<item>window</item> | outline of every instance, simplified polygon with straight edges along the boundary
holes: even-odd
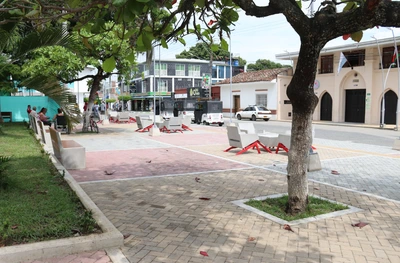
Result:
[[[175,69],[175,75],[178,76],[185,76],[185,65],[181,64],[176,64]]]
[[[323,74],[329,73],[333,73],[333,62],[334,56],[332,55],[327,55],[325,56],[321,56],[321,69],[320,73]]]
[[[212,78],[215,79],[217,78],[217,69],[215,65],[213,65],[212,68]]]
[[[188,68],[188,75],[191,76],[200,77],[200,66],[198,65],[189,65]]]
[[[267,107],[267,94],[256,94],[256,103],[257,105]]]
[[[144,65],[143,72],[144,76],[148,76],[149,74],[149,70],[147,65]]]
[[[395,50],[394,47],[385,47],[387,48],[383,48],[382,61],[384,69],[385,68],[389,68],[389,67],[392,63],[396,63],[396,67],[397,65],[397,61],[395,58],[394,54]],[[399,50],[400,47],[398,45],[397,49]]]
[[[224,66],[218,66],[218,78],[225,78],[224,70]]]
[[[364,63],[365,57],[365,50],[357,50],[355,51],[347,52],[343,52],[347,60],[343,67],[350,67],[363,66],[366,64]]]
[[[157,84],[158,90],[156,91],[161,92],[168,92],[168,85],[166,80],[158,80]]]
[[[165,75],[163,76],[167,75],[167,64],[163,64],[157,63],[155,65],[155,75]],[[161,67],[161,72],[160,70]]]
[[[148,92],[147,91],[147,84],[144,80],[142,83],[142,93]]]
[[[226,70],[226,78],[230,78],[231,74],[230,75],[231,71],[231,68],[229,67],[227,67]],[[232,71],[233,71],[233,67],[232,66]]]

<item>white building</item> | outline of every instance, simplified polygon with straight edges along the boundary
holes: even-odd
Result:
[[[376,41],[375,40],[334,47],[325,48],[321,51],[318,66],[318,70],[314,86],[315,94],[320,98],[312,119],[336,122],[350,122],[380,125],[382,113],[385,124],[395,125],[400,85],[400,81],[398,63],[391,67],[394,57],[394,42],[393,37]],[[277,113],[278,119],[290,121],[292,108],[289,100],[286,95],[286,89],[291,80],[291,76],[278,76],[278,104]],[[286,53],[276,55],[277,59],[293,60],[295,70],[298,57],[298,52]],[[341,52],[346,57],[347,61],[338,73],[338,68]],[[395,40],[399,44],[400,36]],[[381,107],[384,99],[385,107]]]
[[[232,115],[250,105],[261,105],[266,107],[271,110],[273,117],[270,119],[277,119],[276,115],[278,107],[277,103],[278,101],[278,92],[276,80],[278,75],[286,75],[291,74],[291,69],[285,68],[280,68],[276,69],[271,69],[247,72],[240,73],[232,78],[232,85],[229,78],[213,85],[213,89],[219,89],[220,93],[220,99],[223,103],[224,110],[224,115],[228,117],[230,113],[231,104],[232,106]]]

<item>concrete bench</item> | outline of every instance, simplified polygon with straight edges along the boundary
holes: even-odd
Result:
[[[85,148],[73,140],[62,140],[59,132],[54,129],[55,128],[50,127],[50,133],[54,154],[56,157],[63,165],[67,169],[84,169],[86,166],[86,159]]]
[[[6,118],[10,120],[11,123],[12,121],[12,112],[1,112],[1,116],[3,120]]]

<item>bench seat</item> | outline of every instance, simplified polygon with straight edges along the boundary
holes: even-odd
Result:
[[[56,157],[63,165],[67,169],[84,169],[86,166],[86,157],[85,148],[75,141],[73,140],[62,140],[59,132],[54,129],[55,128],[50,127],[50,132],[53,148],[54,154]]]

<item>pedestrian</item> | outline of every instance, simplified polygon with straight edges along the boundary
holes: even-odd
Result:
[[[29,114],[29,115],[33,116],[36,120],[38,117],[38,115],[36,111],[36,106],[33,106],[33,107]]]
[[[93,113],[94,117],[100,118],[99,117],[99,106],[96,101],[92,108]]]
[[[105,114],[106,106],[105,107],[105,103],[106,102],[102,101],[100,107],[100,112],[103,116]]]
[[[28,116],[30,114],[31,110],[31,105],[29,105],[27,106],[27,110]]]
[[[88,107],[88,102],[86,101],[85,100],[83,110],[84,112],[87,111]]]

